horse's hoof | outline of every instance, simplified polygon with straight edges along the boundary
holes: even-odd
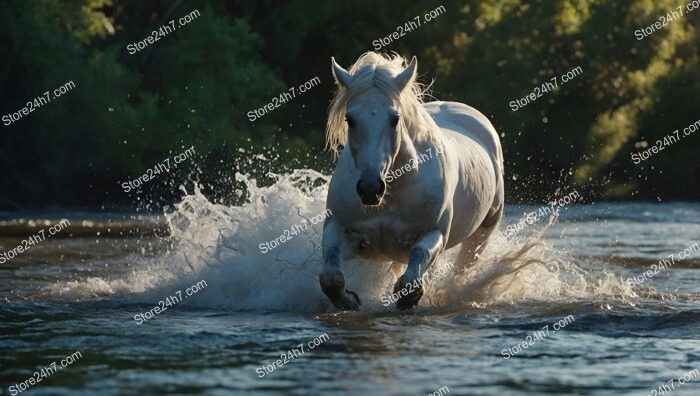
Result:
[[[403,282],[400,279],[396,284],[394,288],[394,293],[398,295],[399,297],[396,303],[397,310],[407,310],[412,308],[416,306],[419,302],[422,297],[423,293],[422,284],[417,287],[411,287],[406,290],[406,284],[410,282]],[[413,281],[409,283],[413,286]],[[400,285],[405,285],[401,288]]]
[[[320,276],[320,284],[323,291],[328,297],[336,308],[343,310],[358,310],[361,303],[357,294],[344,288],[345,283],[344,278],[341,272],[336,270],[337,271],[323,271]]]
[[[350,310],[354,311],[359,309],[361,302],[358,295],[353,292],[345,289],[343,293],[342,291],[336,298],[331,298],[332,302],[336,308],[347,311]]]
[[[348,296],[352,296],[352,310],[358,310],[360,305],[361,305],[361,301],[358,295],[354,292],[350,291],[346,289],[345,292],[346,292]]]
[[[361,305],[361,301],[358,295],[354,292],[350,291],[346,289],[345,292],[352,296],[353,296],[356,303],[358,307]]]
[[[405,296],[400,297],[398,301],[396,302],[396,306],[398,310],[406,310],[414,308],[419,302],[423,294],[423,290],[422,289],[417,289]]]

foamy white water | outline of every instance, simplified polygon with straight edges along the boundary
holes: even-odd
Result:
[[[133,270],[126,278],[93,277],[80,281],[70,281],[52,286],[51,291],[67,298],[110,297],[137,302],[156,302],[178,290],[182,290],[201,280],[207,281],[206,292],[182,303],[199,307],[241,310],[278,310],[323,312],[335,310],[320,290],[318,279],[322,266],[321,242],[323,222],[313,225],[311,219],[324,212],[329,177],[312,170],[298,170],[289,175],[276,176],[277,182],[265,188],[243,175],[236,175],[247,185],[248,203],[230,207],[210,202],[196,187],[165,216],[171,233],[169,251],[152,259],[132,254]],[[458,308],[463,306],[538,300],[544,301],[593,298],[605,296],[623,300],[633,296],[634,292],[621,276],[610,272],[592,273],[584,270],[565,252],[554,249],[542,240],[541,231],[549,225],[544,221],[524,231],[517,240],[507,240],[501,232],[494,235],[477,263],[466,271],[455,273],[458,246],[444,253],[429,271],[440,275],[427,284],[420,308]],[[379,258],[375,260],[355,259],[344,264],[346,287],[358,293],[363,303],[361,309],[371,311],[394,310],[394,306],[385,307],[381,298],[391,294],[404,265],[392,271],[392,261]],[[284,243],[268,244],[304,221],[309,226]]]

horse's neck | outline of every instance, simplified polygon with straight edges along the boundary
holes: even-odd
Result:
[[[407,164],[415,164],[420,154],[419,151],[425,150],[425,145],[430,143],[433,131],[427,130],[419,130],[420,126],[413,126],[417,130],[402,133],[400,137],[401,141],[399,145],[399,151],[394,162],[393,170],[399,169]]]
[[[430,115],[421,105],[416,112],[419,119],[410,126],[411,130],[406,133],[405,141],[401,143],[406,143],[407,149],[406,154],[414,154],[427,144],[436,144],[436,137],[435,135],[440,133],[439,128]]]

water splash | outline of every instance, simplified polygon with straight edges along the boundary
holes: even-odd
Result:
[[[256,180],[240,174],[235,175],[247,187],[239,194],[246,194],[247,202],[240,206],[228,206],[212,203],[196,188],[164,215],[171,233],[169,250],[165,254],[152,258],[132,254],[136,269],[118,279],[89,278],[84,281],[68,282],[52,288],[52,293],[77,298],[105,297],[132,302],[155,303],[202,280],[209,286],[182,304],[197,307],[240,310],[284,310],[318,312],[334,310],[319,288],[318,278],[322,265],[321,243],[322,223],[311,225],[311,219],[324,211],[329,177],[312,170],[297,170],[288,175],[272,175],[277,181],[268,186],[258,186]],[[425,308],[510,303],[521,300],[564,301],[609,297],[623,300],[635,294],[620,276],[609,271],[587,271],[572,258],[548,245],[542,235],[547,225],[528,236],[509,241],[501,232],[493,236],[476,264],[464,271],[449,271],[427,284],[420,305]],[[355,259],[345,263],[346,287],[358,293],[363,301],[362,310],[394,310],[393,305],[385,308],[381,298],[390,294],[403,266],[384,260]],[[437,273],[453,267],[459,250],[458,246],[442,254],[431,270]],[[278,239],[294,226],[305,221],[309,227],[264,253],[260,245]]]

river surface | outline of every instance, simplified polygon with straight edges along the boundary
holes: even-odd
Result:
[[[0,394],[63,395],[428,395],[669,395],[700,395],[700,203],[572,203],[560,208],[557,216],[538,216],[528,225],[526,212],[539,212],[540,206],[508,206],[501,228],[475,266],[465,270],[454,266],[455,251],[447,251],[433,269],[435,273],[417,310],[402,313],[383,303],[397,277],[389,262],[356,260],[346,264],[347,288],[358,293],[363,301],[361,312],[336,312],[318,287],[320,226],[310,220],[324,211],[326,176],[300,171],[264,188],[248,180],[248,204],[230,207],[211,203],[197,190],[159,216],[128,213],[13,213],[0,215],[0,255],[21,246],[23,240],[43,229],[46,237],[0,265]],[[298,224],[296,235],[263,254],[260,245],[274,240]],[[510,236],[505,230],[521,221],[519,233]],[[71,223],[57,228],[63,218]]]

